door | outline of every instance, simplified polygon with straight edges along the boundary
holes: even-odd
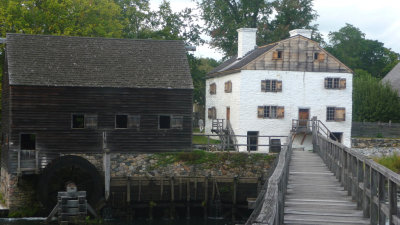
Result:
[[[258,136],[259,132],[257,131],[248,131],[247,134],[247,150],[250,151],[256,151],[258,148]]]
[[[230,119],[230,107],[227,107],[226,110],[226,120],[229,121]]]
[[[302,127],[306,127],[307,125],[307,123],[309,119],[309,109],[299,109],[299,117],[298,115],[299,121],[299,126]]]

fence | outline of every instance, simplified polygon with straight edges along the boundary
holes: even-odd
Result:
[[[388,122],[390,123],[372,122],[352,122],[352,136],[355,137],[389,137],[391,138],[400,137],[400,123],[394,123]]]
[[[260,150],[260,147],[268,147],[268,150],[275,152],[279,152],[282,148],[288,144],[286,143],[282,143],[281,139],[287,139],[288,136],[280,136],[250,135],[227,135],[227,139],[226,143],[221,143],[220,139],[220,135],[216,134],[193,134],[193,140],[194,138],[193,147],[194,148],[204,149],[209,151],[216,150],[221,151],[225,150],[229,151],[245,147],[248,151],[255,151]],[[257,138],[257,142],[253,144],[252,138]],[[238,140],[232,143],[229,139]],[[197,142],[196,137],[202,139]]]
[[[269,180],[265,182],[256,200],[255,208],[245,224],[245,225],[258,224],[268,224],[273,225],[283,224],[284,207],[285,197],[289,172],[289,164],[292,151],[292,140],[293,139],[289,138],[288,145],[283,148],[279,155],[278,162],[274,171]]]
[[[357,207],[363,210],[364,217],[369,217],[372,224],[400,224],[399,209],[397,199],[398,192],[397,191],[400,184],[400,175],[394,172],[353,150],[348,148],[341,144],[319,134],[315,132],[313,135],[314,150],[318,152],[329,168],[336,176],[348,192],[348,195],[357,202]]]

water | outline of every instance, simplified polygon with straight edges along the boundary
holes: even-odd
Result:
[[[234,222],[230,220],[224,219],[211,219],[195,218],[190,219],[177,219],[173,220],[165,219],[157,219],[151,220],[143,219],[139,219],[132,221],[115,220],[105,221],[104,225],[233,225],[238,223],[238,221]],[[12,219],[4,218],[0,218],[0,225],[44,225],[45,218],[24,218],[18,219],[10,218]]]

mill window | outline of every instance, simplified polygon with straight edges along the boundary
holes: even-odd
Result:
[[[345,121],[345,108],[339,107],[327,107],[327,121]]]
[[[170,129],[171,127],[171,116],[167,115],[160,115],[159,118],[159,129]]]
[[[85,127],[85,115],[83,114],[73,114],[72,117],[72,128],[77,129],[84,129]]]
[[[282,81],[280,80],[262,80],[261,83],[261,91],[264,92],[281,92],[282,90]]]
[[[115,117],[115,128],[121,129],[128,128],[128,115],[118,114]]]
[[[271,118],[269,119],[278,118],[284,118],[284,107],[282,106],[258,106],[258,118]]]
[[[324,85],[326,89],[345,89],[346,87],[346,79],[344,78],[325,78],[325,82],[324,80],[325,85]]]
[[[36,134],[21,134],[20,137],[20,141],[21,141],[20,145],[20,149],[23,150],[35,150],[36,148]]]

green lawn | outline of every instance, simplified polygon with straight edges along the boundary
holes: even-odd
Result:
[[[400,173],[400,156],[396,154],[394,154],[390,156],[386,156],[374,158],[374,162],[375,161],[380,164],[388,168],[397,173]]]
[[[206,143],[213,144],[217,144],[221,143],[220,140],[215,140],[210,138],[208,143],[207,140],[207,136],[197,136],[193,135],[192,140],[193,144],[208,144]]]

